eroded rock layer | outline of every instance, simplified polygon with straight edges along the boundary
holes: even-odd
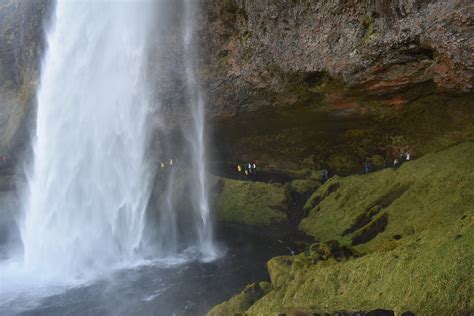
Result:
[[[442,90],[473,92],[473,4],[463,0],[445,1],[413,0],[397,1],[271,1],[237,0],[233,1],[207,1],[206,19],[202,30],[208,59],[204,74],[208,79],[212,108],[214,113],[231,112],[304,102],[309,103],[322,94],[325,103],[336,109],[349,109],[366,104],[358,104],[333,87],[319,87],[326,74],[357,90],[381,97],[386,105],[400,105],[411,99],[402,93],[420,83],[430,83]]]

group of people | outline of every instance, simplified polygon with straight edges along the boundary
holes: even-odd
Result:
[[[238,174],[243,174],[246,176],[256,175],[257,171],[257,167],[256,163],[252,163],[248,162],[249,163],[239,163],[235,165],[235,168]],[[403,162],[412,160],[412,155],[408,152],[403,152],[399,158],[395,158],[393,162],[393,167],[398,168]],[[364,173],[369,173],[374,170],[374,166],[371,160],[367,160],[363,166]],[[321,178],[323,182],[327,182],[330,176],[328,171],[330,170],[324,169],[321,172]],[[384,159],[381,167],[386,169],[387,165],[386,160]],[[170,158],[169,166],[173,164],[173,162]],[[164,166],[163,161],[162,163],[162,169]]]
[[[238,164],[236,165],[236,169],[238,173],[242,173],[246,175],[246,176],[255,175],[257,171],[257,168],[256,163],[246,163],[242,164]]]
[[[373,165],[371,161],[367,161],[364,165],[364,172],[367,173],[371,172],[373,168]],[[384,166],[385,164],[385,159],[384,161]]]
[[[171,159],[161,160],[160,163],[160,168],[162,169],[166,167],[172,167],[175,163],[176,161],[170,158]]]
[[[401,166],[402,163],[406,161],[410,161],[412,157],[410,153],[406,152],[401,154],[399,158],[395,158],[393,162],[393,168],[397,168]],[[372,161],[368,160],[364,163],[363,167],[364,169],[364,173],[368,173],[372,171],[373,171],[374,167]],[[386,160],[384,159],[383,161],[382,168],[386,168],[387,166]]]
[[[399,159],[397,158],[395,158],[393,162],[393,166],[394,168],[398,168],[404,161],[410,161],[411,159],[411,154],[408,152],[401,154]]]

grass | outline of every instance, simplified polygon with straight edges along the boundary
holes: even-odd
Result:
[[[233,297],[226,303],[215,306],[208,314],[209,316],[218,315],[230,315],[241,314],[245,312],[249,307],[266,294],[271,290],[271,284],[267,282],[261,282],[248,285],[243,291],[243,292]]]
[[[271,260],[268,266],[272,276],[273,289],[244,312],[249,315],[265,315],[304,312],[332,313],[339,310],[355,311],[382,308],[394,310],[398,314],[410,310],[419,315],[453,315],[474,311],[474,251],[472,247],[474,240],[474,163],[474,142],[467,142],[404,164],[398,170],[388,169],[366,175],[333,179],[317,189],[306,205],[310,215],[299,224],[302,230],[320,240],[335,240],[345,247],[350,247],[361,256],[338,262],[333,258],[313,263],[307,253],[292,257],[278,257]],[[361,244],[352,245],[354,238],[362,235],[382,217],[386,219],[386,226]]]
[[[287,222],[287,214],[284,212],[288,205],[286,190],[283,185],[258,182],[252,182],[226,179],[222,179],[224,183],[221,194],[217,198],[215,207],[217,220],[225,222],[239,223],[256,226],[268,226],[274,224]]]

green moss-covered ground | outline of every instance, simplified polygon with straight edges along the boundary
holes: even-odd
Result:
[[[316,261],[310,250],[293,257],[278,257],[271,260],[268,265],[272,281],[272,289],[244,310],[222,309],[230,306],[225,303],[212,311],[213,316],[244,312],[250,315],[270,315],[286,312],[324,312],[370,310],[381,308],[394,310],[398,314],[410,310],[419,315],[455,315],[474,311],[474,229],[473,225],[474,215],[474,142],[468,142],[437,152],[428,154],[417,160],[405,163],[398,170],[388,169],[366,175],[334,178],[316,190],[305,206],[310,214],[300,224],[300,229],[322,241],[333,240],[355,256],[329,257]]]
[[[254,182],[226,179],[221,179],[221,191],[216,200],[215,208],[217,221],[225,222],[238,223],[255,226],[266,226],[283,223],[287,223],[287,216],[285,212],[288,206],[288,200],[285,187],[280,184]]]
[[[228,302],[215,306],[212,311],[209,312],[208,316],[217,315],[231,315],[244,313],[250,307],[259,299],[269,292],[272,286],[269,282],[259,282],[248,285],[243,291],[243,292],[231,298]]]

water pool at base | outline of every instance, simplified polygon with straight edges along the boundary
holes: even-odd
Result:
[[[227,250],[224,256],[211,262],[190,261],[186,262],[151,262],[136,267],[120,269],[101,278],[81,284],[57,287],[49,286],[33,289],[24,288],[8,295],[0,293],[0,315],[205,315],[211,307],[227,299],[244,288],[249,283],[268,279],[266,263],[272,256],[289,254],[289,250],[281,243],[253,236],[249,236],[230,244],[219,243],[219,248]],[[183,256],[183,260],[191,260],[192,254],[187,257]]]

